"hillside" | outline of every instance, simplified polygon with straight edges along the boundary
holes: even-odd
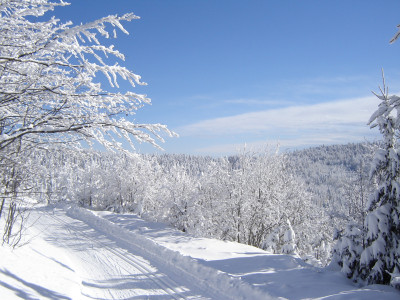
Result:
[[[306,189],[310,194],[314,203],[321,207],[324,207],[324,211],[333,219],[336,227],[342,228],[350,221],[358,223],[362,223],[364,218],[363,211],[367,199],[374,187],[374,182],[371,182],[369,176],[370,166],[377,144],[375,143],[351,143],[342,145],[334,145],[313,147],[288,153],[288,166],[293,173],[297,178],[301,179]]]

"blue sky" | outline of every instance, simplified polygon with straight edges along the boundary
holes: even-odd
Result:
[[[136,92],[145,93],[152,99],[153,105],[141,109],[135,117],[138,122],[161,123],[180,134],[179,138],[168,139],[162,146],[169,153],[224,155],[235,152],[243,144],[256,147],[278,143],[285,149],[295,149],[314,145],[353,142],[376,139],[378,133],[369,129],[366,123],[378,104],[371,91],[377,91],[381,81],[381,67],[385,70],[386,79],[392,92],[400,91],[400,41],[390,46],[389,42],[400,22],[400,1],[339,0],[331,1],[202,0],[69,0],[71,6],[57,9],[53,14],[64,20],[71,20],[76,24],[88,22],[110,14],[133,12],[142,18],[125,24],[130,36],[119,32],[118,39],[111,42],[127,56],[124,65],[141,76],[148,86],[136,88]],[[150,146],[137,146],[140,152],[153,152]]]

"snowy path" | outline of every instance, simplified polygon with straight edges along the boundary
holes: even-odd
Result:
[[[83,222],[65,215],[65,210],[55,209],[51,213],[47,212],[41,216],[36,227],[41,229],[44,235],[49,227],[57,228],[55,235],[49,233],[46,237],[46,241],[58,247],[63,247],[67,254],[72,257],[74,261],[73,265],[82,282],[81,292],[83,296],[93,299],[144,299],[148,297],[152,299],[204,299],[213,298],[213,294],[209,291],[202,291],[193,283],[188,282],[169,266],[155,265],[146,258],[146,254],[131,241],[128,246],[120,244],[115,240],[98,232]],[[175,281],[184,281],[184,285]]]
[[[391,287],[377,285],[360,288],[355,286],[341,274],[332,270],[316,268],[306,264],[298,258],[287,255],[275,255],[247,245],[204,238],[196,238],[177,231],[163,224],[146,221],[133,214],[115,214],[107,212],[94,212],[75,207],[71,208],[64,205],[56,207],[47,207],[32,210],[29,227],[26,236],[29,240],[28,244],[13,251],[6,247],[0,247],[0,300],[23,299],[157,299],[216,299],[220,300],[239,299],[263,300],[270,299],[318,299],[353,300],[400,299],[400,293]]]
[[[123,299],[141,296],[149,296],[167,299],[185,299],[188,297],[198,298],[187,288],[180,286],[164,274],[159,272],[143,257],[134,255],[126,250],[117,246],[114,241],[110,240],[105,236],[96,234],[88,225],[76,220],[62,214],[62,211],[57,211],[52,214],[47,212],[39,221],[44,229],[48,226],[59,227],[58,231],[63,234],[55,237],[48,237],[49,240],[65,247],[74,254],[75,259],[79,260],[77,264],[79,267],[82,279],[82,294],[90,298],[99,299],[107,298],[114,299]],[[87,247],[88,243],[90,246],[89,250]],[[67,235],[71,238],[66,239]]]
[[[33,223],[28,229],[28,236],[33,237],[29,244],[12,252],[0,247],[0,256],[8,258],[0,261],[0,299],[202,299],[270,299],[266,293],[262,295],[252,287],[214,269],[199,264],[194,260],[154,243],[146,238],[126,230],[83,209],[78,208],[70,209],[65,207],[51,208],[47,207],[32,211],[30,219]]]

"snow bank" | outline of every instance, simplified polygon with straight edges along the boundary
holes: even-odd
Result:
[[[72,207],[67,210],[67,215],[74,218],[82,221],[99,231],[109,236],[121,243],[128,249],[138,248],[144,252],[153,261],[170,269],[176,269],[180,272],[179,276],[196,283],[200,287],[206,290],[217,299],[276,299],[265,292],[263,292],[237,278],[233,278],[224,273],[209,267],[200,264],[193,258],[183,256],[177,252],[167,249],[140,235],[125,229],[107,220],[95,216],[92,212],[82,208],[76,207]]]
[[[180,232],[165,224],[143,220],[135,214],[117,214],[105,211],[91,211],[94,215],[107,220],[120,228],[133,232],[157,244],[195,260],[199,264],[220,271],[249,285],[275,298],[296,300],[305,299],[325,299],[350,300],[400,299],[400,294],[391,287],[377,285],[361,288],[355,285],[338,271],[314,267],[292,255],[282,255],[272,254],[257,248],[248,245],[212,239],[194,237],[186,233]],[[267,298],[264,295],[261,299]]]

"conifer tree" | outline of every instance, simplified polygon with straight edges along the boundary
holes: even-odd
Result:
[[[361,252],[363,251],[363,236],[362,229],[360,225],[352,222],[348,224],[343,232],[336,231],[334,238],[337,242],[333,250],[332,262],[339,264],[343,273],[349,278],[357,280],[359,274],[358,272]]]
[[[379,186],[371,196],[367,204],[367,214],[364,225],[366,230],[365,248],[361,254],[359,271],[361,279],[369,283],[390,284],[395,285],[398,280],[398,271],[400,268],[400,184],[399,180],[400,170],[400,158],[398,146],[399,145],[400,123],[399,113],[400,105],[400,97],[393,95],[389,96],[388,91],[384,82],[381,91],[381,95],[376,95],[381,101],[378,110],[370,117],[369,124],[372,127],[378,127],[383,139],[381,148],[376,153],[371,169],[371,175],[377,179]]]

